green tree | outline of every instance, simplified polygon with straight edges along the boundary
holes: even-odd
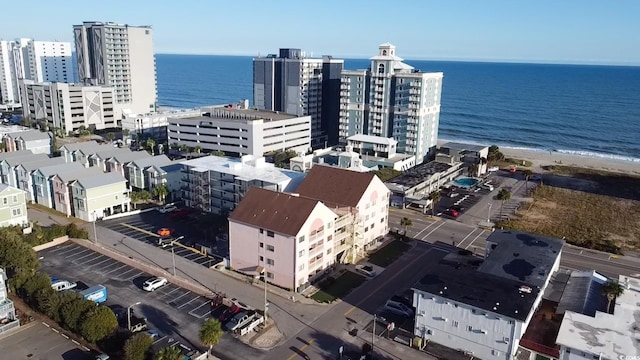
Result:
[[[287,150],[289,151],[277,151],[274,155],[273,157],[275,166],[281,168],[287,168],[289,164],[290,159],[297,156],[296,152],[292,150]]]
[[[153,343],[153,338],[145,333],[137,333],[130,338],[126,341],[124,346],[125,360],[144,360],[146,357],[146,355]]]
[[[528,169],[526,169],[522,170],[523,174],[524,174],[525,184],[526,193],[528,194],[528,182],[531,177],[533,174],[532,170]]]
[[[151,155],[155,155],[155,149],[156,141],[151,138],[147,138],[146,143],[145,143],[148,150],[150,151]]]
[[[602,289],[602,293],[608,298],[607,311],[609,313],[611,313],[611,304],[614,299],[620,296],[624,293],[624,288],[621,284],[616,281],[611,280],[607,282]]]
[[[511,199],[511,193],[508,189],[504,188],[501,188],[497,195],[497,199],[502,201],[501,206],[500,213],[501,219],[503,215],[503,207],[505,202]]]
[[[431,192],[428,197],[429,200],[431,200],[431,205],[432,215],[435,215],[435,207],[439,201],[441,197],[440,191],[436,190],[436,191]]]
[[[498,161],[504,160],[504,156],[497,145],[491,145],[488,150],[488,155],[487,159],[489,162]]]
[[[470,164],[468,168],[468,176],[471,177],[477,177],[478,175],[479,165],[477,164]]]
[[[169,193],[169,190],[166,184],[160,184],[153,188],[153,196],[157,198],[163,204],[166,198]]]
[[[143,202],[148,202],[151,198],[151,194],[146,190],[142,190],[139,192],[140,200]]]
[[[135,191],[131,191],[129,195],[131,203],[133,204],[134,209],[136,209],[137,205],[137,203],[141,201],[140,195],[139,192]]]
[[[202,148],[202,147],[198,145],[199,146],[195,146],[194,148],[195,152],[199,154],[200,152],[201,154]]]
[[[94,343],[103,339],[113,333],[117,329],[118,323],[115,315],[111,309],[105,306],[99,305],[89,311],[84,317],[81,326],[80,324],[81,335],[89,342]]]
[[[107,140],[108,138],[109,142],[113,142],[115,138],[115,134],[113,132],[109,132],[107,135]]]
[[[223,334],[221,323],[217,319],[213,318],[208,318],[202,325],[199,331],[199,337],[201,341],[205,346],[209,346],[209,354],[213,346],[219,342]]]
[[[35,309],[51,318],[52,319],[57,322],[60,322],[60,314],[59,310],[61,306],[67,299],[64,294],[59,293],[49,286],[50,287],[37,290],[34,294],[31,301],[34,305]]]
[[[122,132],[124,138],[128,138],[130,134],[130,130],[128,129],[123,129]]]
[[[83,298],[77,295],[76,298],[64,304],[60,307],[60,317],[63,325],[68,329],[76,333],[80,332],[83,316],[96,307],[95,302]]]
[[[188,152],[189,150],[189,146],[185,144],[181,144],[180,146],[179,144],[179,150],[182,152]]]
[[[43,289],[51,288],[51,281],[48,275],[42,272],[38,272],[27,280],[22,287],[22,293],[26,299],[32,299],[34,295],[38,290]],[[33,305],[30,300],[29,302],[32,306]]]
[[[217,150],[215,151],[214,151],[210,153],[208,153],[212,156],[224,157],[225,155],[225,153],[223,151]]]
[[[392,168],[382,168],[382,169],[371,171],[371,173],[372,173],[379,177],[381,181],[386,182],[402,174],[402,172],[394,169]]]
[[[0,230],[0,268],[4,268],[9,279],[8,283],[10,288],[14,291],[21,288],[29,278],[33,277],[39,269],[40,265],[35,251],[17,234],[11,228],[4,228]]]
[[[407,217],[405,217],[401,219],[400,224],[404,229],[404,235],[406,238],[408,227],[414,226],[413,225],[413,223],[411,219]]]
[[[182,360],[184,357],[181,352],[179,348],[175,346],[169,346],[163,348],[156,354],[155,359],[156,360]]]
[[[175,142],[171,143],[170,147],[173,149],[175,149],[179,150],[180,148],[180,144],[176,143],[178,142]]]

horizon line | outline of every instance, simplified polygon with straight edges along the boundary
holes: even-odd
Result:
[[[636,63],[632,62],[609,62],[596,60],[592,61],[555,60],[515,59],[484,59],[480,58],[476,59],[470,58],[434,58],[408,57],[403,60],[414,61],[433,61],[456,62],[495,63],[518,64],[535,64],[558,65],[602,66],[636,67],[640,67],[640,62]],[[240,54],[205,53],[183,53],[161,52],[156,52],[155,55],[175,55],[198,56],[210,56],[233,57],[257,57],[256,55]],[[361,57],[357,55],[351,56],[343,56],[325,55],[331,56],[335,59],[360,60],[369,60],[369,57]]]

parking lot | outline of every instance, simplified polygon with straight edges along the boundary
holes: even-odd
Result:
[[[173,218],[171,213],[163,214],[157,211],[148,212],[99,222],[99,226],[107,228],[134,239],[156,245],[160,236],[157,232],[161,229],[169,229],[171,239],[179,239],[174,246],[168,245],[163,248],[168,251],[173,251],[175,255],[180,256],[204,266],[210,267],[220,262],[223,258],[228,257],[228,240],[222,236],[215,236],[220,232],[210,226],[203,226],[201,216],[193,215],[187,217]]]
[[[134,315],[146,318],[149,329],[156,329],[160,335],[155,341],[160,342],[170,339],[178,341],[191,349],[203,349],[199,344],[198,333],[201,323],[212,314],[211,300],[171,284],[163,286],[152,292],[142,291],[142,285],[151,275],[74,243],[66,243],[37,253],[41,257],[42,271],[57,278],[76,282],[83,286],[103,285],[107,288],[108,298],[105,304],[113,309],[131,307]],[[245,358],[256,358],[260,355],[228,334],[221,341],[220,348],[230,347],[251,355]]]
[[[0,340],[0,349],[2,349],[2,358],[9,359],[38,359],[91,360],[93,359],[87,351],[55,331],[39,322],[27,324],[16,330]]]

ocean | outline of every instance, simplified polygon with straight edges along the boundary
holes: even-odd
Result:
[[[439,132],[439,139],[488,145],[495,144],[502,147],[591,156],[640,162],[640,67],[462,62],[428,61],[404,61],[425,72],[440,71],[444,73]],[[160,107],[191,108],[206,105],[233,103],[241,99],[252,101],[252,57],[237,56],[183,55],[157,54],[156,59],[159,103]],[[367,59],[345,59],[345,69],[364,69],[370,65]]]

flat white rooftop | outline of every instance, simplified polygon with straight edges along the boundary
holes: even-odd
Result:
[[[619,275],[619,282],[625,289],[623,294],[615,300],[614,314],[596,312],[595,317],[584,315],[566,310],[557,338],[556,343],[574,349],[590,353],[594,355],[600,355],[602,359],[618,359],[622,354],[629,358],[640,355],[640,279]]]
[[[264,158],[255,158],[250,156],[246,156],[241,159],[215,156],[205,156],[199,158],[181,162],[184,165],[191,167],[190,170],[199,172],[212,171],[233,175],[245,181],[258,180],[274,184],[282,184],[292,180],[304,178],[305,174],[298,172],[277,168],[272,163],[266,163]]]
[[[356,134],[347,138],[348,141],[357,141],[365,143],[369,143],[385,145],[394,145],[398,142],[392,138],[389,138],[377,136],[361,134]]]

